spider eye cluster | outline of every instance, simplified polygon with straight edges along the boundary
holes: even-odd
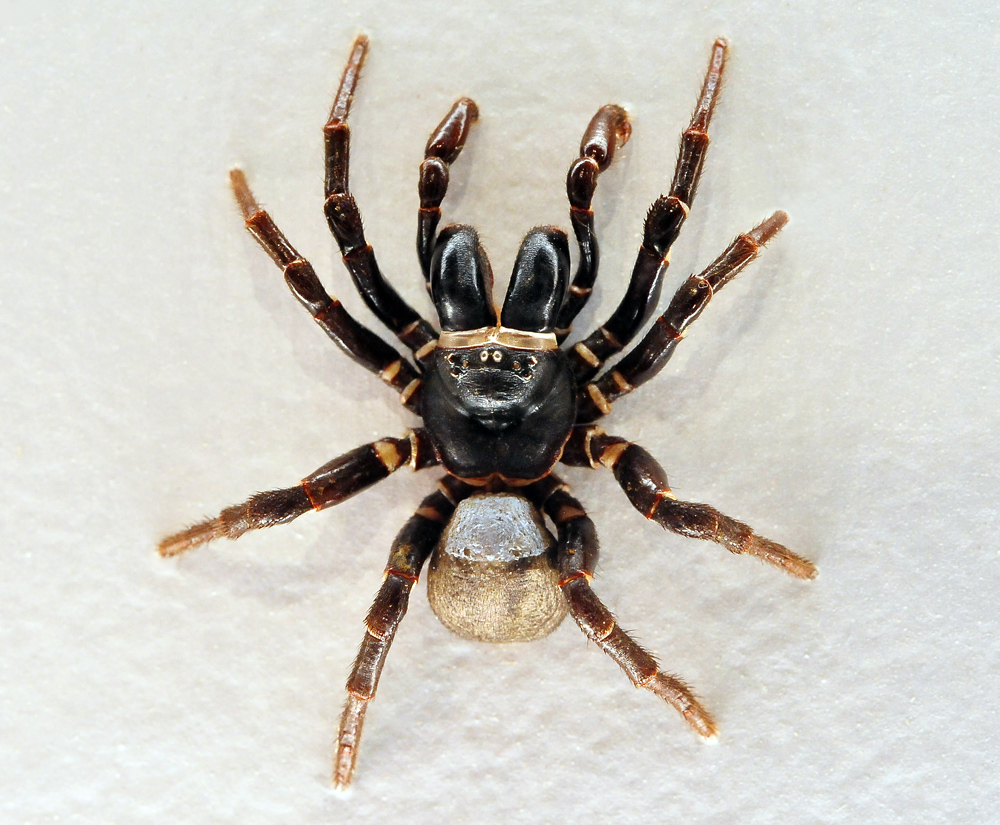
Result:
[[[512,373],[525,380],[531,379],[538,361],[537,357],[528,353],[513,351],[501,346],[487,346],[479,349],[464,350],[451,353],[447,357],[451,376],[458,377],[471,370],[500,370],[508,373]]]

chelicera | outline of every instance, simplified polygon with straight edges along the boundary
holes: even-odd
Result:
[[[364,716],[413,586],[429,559],[428,595],[435,612],[449,628],[466,637],[491,641],[523,641],[547,635],[569,612],[587,636],[619,664],[633,684],[664,698],[703,738],[715,735],[714,721],[683,680],[660,670],[654,658],[628,635],[590,587],[599,551],[594,524],[554,470],[556,464],[610,469],[632,505],[647,518],[681,535],[717,542],[733,553],[753,555],[803,580],[816,575],[813,564],[707,505],[676,500],[662,468],[646,450],[595,425],[619,398],[646,383],[663,368],[686,331],[711,300],[788,221],[780,211],[736,239],[704,272],[687,278],[643,338],[609,369],[606,362],[627,348],[656,310],[670,251],[692,204],[709,142],[707,132],[720,87],[728,43],[716,41],[693,118],[683,134],[670,193],[657,199],[646,216],[643,238],[624,298],[605,323],[573,346],[562,347],[595,282],[599,257],[591,204],[599,177],[631,135],[627,112],[615,105],[603,106],[589,122],[567,179],[570,216],[580,256],[571,278],[568,234],[554,227],[533,228],[523,240],[501,310],[493,304],[491,266],[474,229],[459,224],[438,229],[451,164],[458,158],[478,111],[472,99],[459,99],[428,140],[419,176],[418,257],[440,324],[439,333],[402,298],[380,272],[348,183],[350,130],[346,121],[369,41],[362,35],[355,41],[326,128],[326,214],[352,279],[369,309],[413,353],[412,361],[359,322],[325,291],[314,271],[258,205],[239,169],[230,175],[248,229],[280,268],[293,294],[342,350],[398,392],[404,407],[422,418],[424,427],[362,446],[324,465],[294,487],[261,493],[159,543],[160,554],[171,556],[217,538],[235,539],[250,530],[276,525],[341,502],[403,467],[444,469],[437,491],[425,498],[393,543],[382,584],[366,620],[366,633],[349,678],[334,766],[334,783],[346,787],[353,777]]]

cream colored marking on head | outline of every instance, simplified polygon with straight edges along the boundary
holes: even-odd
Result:
[[[619,460],[622,453],[630,446],[630,442],[618,442],[607,447],[602,453],[599,459],[600,463],[609,469],[614,469]]]
[[[595,405],[602,413],[606,415],[610,413],[611,409],[611,405],[595,384],[591,383],[586,386],[588,394]]]
[[[493,350],[492,357],[493,361],[499,363],[502,359],[502,353],[498,350]]]
[[[420,360],[428,356],[437,346],[437,341],[432,339],[415,351],[414,355],[416,359]]]
[[[600,366],[601,362],[596,356],[584,343],[580,342],[574,346],[574,351],[589,365],[594,368],[598,368]]]
[[[480,354],[480,360],[484,362],[488,361],[489,355],[488,350],[484,349],[483,349]]]
[[[438,347],[444,349],[462,349],[486,346],[493,344],[514,349],[542,351],[558,349],[555,333],[543,333],[520,330],[499,326],[477,328],[473,330],[445,331],[441,333],[437,342]]]
[[[409,399],[417,389],[421,383],[421,379],[414,379],[408,384],[400,394],[401,403],[406,404]]]
[[[398,468],[401,463],[401,457],[399,451],[393,442],[384,440],[373,442],[373,447],[380,461],[390,472]]]
[[[402,359],[397,359],[380,372],[381,379],[388,383],[391,383],[398,373],[402,365]]]

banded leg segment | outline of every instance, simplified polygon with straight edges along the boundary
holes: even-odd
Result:
[[[700,735],[707,738],[716,735],[716,726],[710,715],[687,685],[678,677],[661,672],[655,658],[631,638],[620,626],[611,612],[596,595],[589,584],[598,556],[598,542],[595,527],[579,502],[568,493],[566,486],[551,475],[546,479],[533,486],[529,494],[552,520],[558,529],[557,555],[560,575],[560,586],[567,600],[571,614],[585,634],[617,663],[636,687],[645,688],[673,706]]]
[[[593,421],[609,412],[614,401],[645,383],[659,373],[669,360],[689,325],[698,318],[711,299],[745,267],[757,257],[763,246],[783,228],[788,219],[786,213],[778,211],[747,233],[742,234],[702,273],[690,277],[675,293],[666,312],[658,318],[641,342],[615,365],[596,380],[579,388],[577,422],[582,423]]]
[[[418,256],[428,290],[430,291],[430,265],[434,250],[437,229],[441,216],[441,204],[447,192],[450,176],[449,167],[458,157],[464,147],[471,126],[478,118],[478,107],[470,98],[460,98],[431,135],[425,149],[425,158],[420,167],[418,189],[420,201],[417,240]]]
[[[324,128],[326,159],[326,198],[324,209],[330,229],[338,243],[345,263],[361,296],[374,314],[408,347],[414,352],[419,363],[426,366],[433,352],[436,335],[433,329],[396,291],[387,281],[378,266],[372,249],[365,239],[360,212],[349,187],[350,130],[347,121],[353,96],[368,46],[368,38],[362,34],[356,39],[327,123]]]
[[[664,470],[645,449],[624,439],[606,434],[600,427],[592,426],[576,426],[563,452],[562,462],[575,466],[606,467],[611,470],[632,504],[643,516],[680,535],[716,542],[735,554],[752,555],[798,578],[813,579],[818,571],[813,564],[779,544],[756,534],[749,526],[725,515],[708,505],[677,500],[670,488]]]
[[[441,489],[426,498],[398,535],[391,550],[383,583],[366,618],[366,632],[346,686],[348,696],[341,720],[333,772],[333,782],[339,789],[349,785],[354,775],[364,719],[368,704],[374,697],[387,654],[399,624],[406,612],[409,595],[423,565],[437,543],[459,499],[471,492],[471,488],[452,478],[442,482]]]
[[[599,247],[594,230],[594,215],[592,209],[592,201],[597,185],[599,174],[610,166],[617,148],[626,144],[631,134],[631,128],[626,110],[618,106],[606,105],[593,116],[582,138],[579,157],[571,166],[567,176],[567,193],[570,204],[570,217],[580,254],[578,266],[565,301],[558,316],[556,334],[560,343],[568,336],[574,319],[586,304],[592,292],[599,265]]]
[[[593,378],[606,360],[624,348],[648,319],[658,303],[663,278],[669,259],[669,250],[679,233],[694,198],[709,144],[708,129],[717,99],[728,46],[726,40],[720,39],[714,43],[712,58],[703,85],[697,108],[688,127],[683,134],[670,194],[655,201],[646,217],[643,239],[625,296],[608,321],[569,351],[571,365],[578,381],[581,385]]]
[[[417,372],[392,346],[352,317],[337,299],[330,296],[323,287],[310,263],[293,248],[267,212],[258,205],[241,170],[233,169],[230,173],[231,185],[248,229],[261,246],[283,271],[286,282],[294,295],[328,336],[353,360],[376,375],[401,394],[401,400],[411,411],[419,413],[415,391],[419,385]]]
[[[439,462],[425,430],[413,430],[405,439],[387,438],[357,448],[329,462],[294,487],[255,494],[241,504],[226,508],[215,518],[206,520],[162,540],[157,548],[162,556],[172,556],[219,538],[237,539],[246,532],[288,522],[311,510],[319,510],[339,503],[382,480],[405,463],[416,470],[435,465]]]

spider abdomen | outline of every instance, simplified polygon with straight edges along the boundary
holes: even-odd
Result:
[[[512,494],[481,494],[466,499],[460,503],[431,558],[427,581],[429,601],[434,612],[449,630],[465,638],[489,642],[531,641],[548,635],[560,624],[567,611],[566,601],[558,585],[559,577],[552,560],[555,542],[534,506],[525,498]]]

